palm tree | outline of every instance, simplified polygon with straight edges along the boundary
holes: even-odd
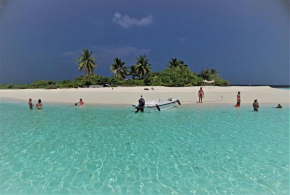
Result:
[[[215,75],[219,75],[218,74],[217,70],[213,69],[210,69],[211,74]]]
[[[198,76],[203,78],[204,79],[209,80],[213,80],[218,78],[219,77],[218,73],[215,69],[205,68],[207,69],[203,69],[198,75]]]
[[[183,61],[176,58],[174,58],[170,60],[168,65],[166,65],[170,68],[172,68],[182,66],[186,66],[187,67],[186,63],[185,65]]]
[[[141,55],[137,58],[136,59],[136,64],[134,65],[135,67],[136,72],[139,76],[139,78],[141,78],[150,73],[151,68],[151,64],[149,64],[148,60],[145,55],[141,56]]]
[[[136,66],[133,65],[129,67],[129,75],[132,75],[132,79],[134,79],[139,76],[138,75],[136,72]]]
[[[127,67],[126,69],[125,62],[122,62],[120,58],[115,58],[114,61],[114,63],[110,65],[110,68],[111,72],[115,73],[117,78],[122,79],[126,78],[126,77],[128,74]]]
[[[83,52],[79,54],[82,55],[77,59],[78,65],[79,72],[80,71],[87,72],[88,75],[92,75],[94,71],[94,70],[97,66],[97,64],[96,59],[91,57],[91,56],[93,52],[88,50],[89,49],[83,49]]]

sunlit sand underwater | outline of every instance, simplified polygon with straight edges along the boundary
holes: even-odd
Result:
[[[68,107],[64,105],[50,105],[44,104],[43,110],[30,110],[26,103],[16,103],[2,102],[0,116],[1,123],[0,130],[0,190],[0,194],[106,194],[110,193],[123,194],[233,194],[289,194],[289,106],[282,109],[275,109],[268,105],[262,105],[258,113],[252,111],[251,105],[244,105],[240,108],[235,108],[230,105],[217,106],[201,104],[187,105],[159,112],[134,114],[132,107],[128,106],[98,106]]]

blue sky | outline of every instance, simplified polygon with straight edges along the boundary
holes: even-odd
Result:
[[[112,76],[109,70],[109,66],[115,57],[120,57],[128,66],[133,65],[136,57],[140,54],[148,57],[154,71],[162,70],[171,58],[179,58],[189,65],[190,69],[197,73],[206,68],[216,68],[221,76],[234,84],[289,84],[289,2],[285,0],[219,0],[205,1],[192,0],[168,1],[162,0],[150,1],[130,0],[126,1],[84,0],[80,1],[74,0],[0,0],[0,83],[30,83],[38,79],[53,80],[73,79],[81,74],[77,69],[76,57],[83,47],[93,51],[99,65],[94,73],[104,76]]]

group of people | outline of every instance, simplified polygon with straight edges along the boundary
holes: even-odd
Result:
[[[37,104],[35,105],[38,110],[41,110],[43,106],[41,100],[42,99],[39,99]],[[28,104],[30,109],[33,109],[34,105],[32,102],[32,100],[30,97]],[[83,106],[84,104],[83,100],[81,98],[80,101],[76,103],[75,102],[75,106],[79,106],[77,105]]]
[[[142,95],[141,96],[140,100],[139,98],[139,103],[137,107],[136,108],[135,113],[138,113],[139,111],[144,112],[145,101]],[[199,92],[198,90],[199,103],[202,103],[202,99],[204,98],[204,92],[201,86]],[[237,97],[237,105],[236,103],[235,107],[240,107],[241,103],[241,97],[240,92],[238,92]],[[258,112],[259,106],[258,100],[254,100],[253,107],[254,111]],[[42,104],[41,99],[39,99],[37,104],[36,105],[37,109],[41,110],[42,108]],[[76,103],[75,102],[75,106],[79,106],[77,105],[83,106],[84,104],[83,100],[81,98],[80,101]],[[30,97],[28,104],[30,109],[33,109],[33,105],[32,100]],[[282,108],[282,107],[279,103],[278,106],[275,108]]]
[[[41,99],[39,99],[37,104],[35,105],[38,110],[41,110],[42,108],[42,104]],[[32,100],[30,97],[28,104],[30,109],[33,109],[33,105],[34,106],[32,102]]]
[[[199,103],[202,103],[202,98],[204,98],[204,91],[203,91],[201,86],[199,92],[198,90]],[[237,105],[236,103],[235,107],[240,107],[241,103],[241,92],[238,92],[237,97]],[[255,101],[254,99],[253,106],[254,111],[258,112],[259,106],[258,100],[256,99]],[[278,104],[278,106],[274,108],[282,108],[281,104]]]

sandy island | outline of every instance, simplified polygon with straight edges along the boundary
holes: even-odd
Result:
[[[81,97],[86,104],[122,104],[131,105],[137,102],[140,96],[143,95],[144,99],[149,100],[175,98],[180,100],[182,104],[188,104],[197,103],[198,99],[197,93],[200,87],[168,87],[154,86],[152,91],[152,86],[145,87],[125,87],[105,88],[89,88],[67,89],[36,89],[0,90],[0,99],[11,99],[25,101],[32,97],[34,103],[40,98],[44,104],[45,102],[62,103],[67,103],[72,104],[77,102]],[[237,92],[240,91],[242,103],[252,103],[256,98],[261,103],[271,103],[275,105],[279,103],[289,105],[290,90],[277,89],[266,86],[253,87],[249,86],[236,86],[226,87],[206,86],[203,87],[205,94],[204,103],[212,103],[216,104],[225,103],[230,103],[235,104]],[[148,88],[151,90],[144,90],[144,88]]]

